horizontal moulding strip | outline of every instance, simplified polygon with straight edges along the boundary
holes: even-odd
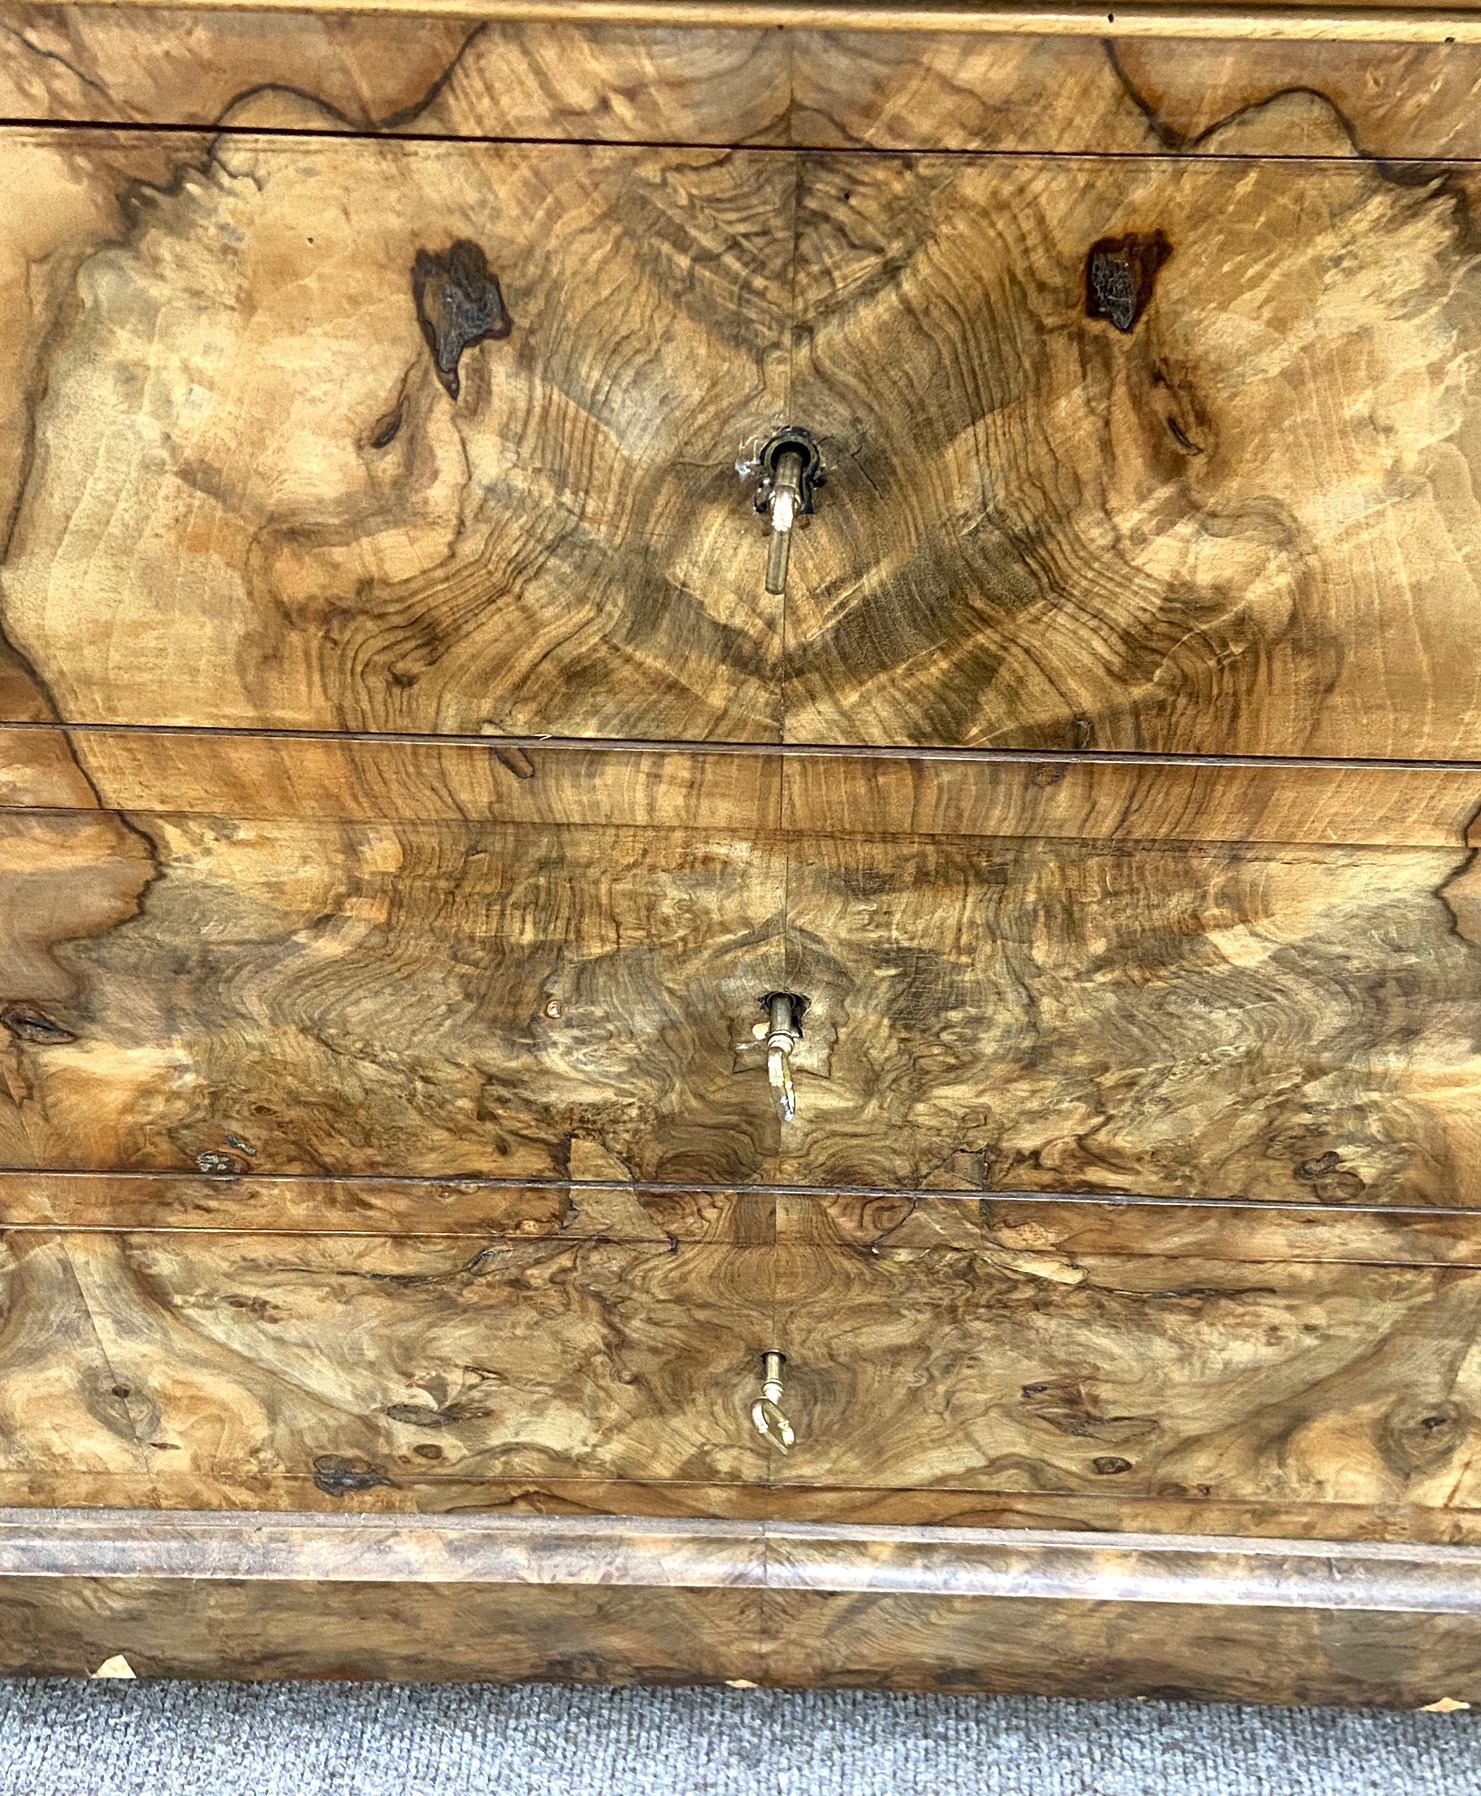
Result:
[[[116,1510],[0,1509],[0,1577],[146,1578],[636,1586],[876,1592],[880,1593],[1459,1614],[1481,1614],[1481,1546],[941,1526],[556,1516]]]
[[[585,24],[611,24],[706,28],[742,27],[780,29],[1075,36],[1436,43],[1481,42],[1481,14],[1462,8],[1324,5],[1207,5],[1140,3],[1123,6],[979,4],[861,4],[838,0],[334,0],[334,6],[310,10],[303,0],[103,0],[117,10],[166,8],[179,12],[227,13],[319,10],[341,14]]]

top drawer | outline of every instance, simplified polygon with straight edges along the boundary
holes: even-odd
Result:
[[[81,722],[619,738],[1450,757],[1470,754],[1481,696],[1474,632],[1481,321],[1466,165],[1407,172],[1351,158],[1281,159],[1286,115],[1275,100],[1199,139],[1199,154],[1113,158],[918,156],[405,141],[316,136],[334,117],[316,101],[272,102],[279,135],[10,129],[0,140],[9,203],[0,231],[0,365],[17,395],[0,440],[16,518],[0,576],[5,631],[30,671],[5,711]],[[785,424],[814,432],[828,476],[781,593],[768,592],[754,454]]]

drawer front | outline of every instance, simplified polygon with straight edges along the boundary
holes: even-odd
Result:
[[[0,817],[6,937],[0,941],[6,1080],[0,1091],[0,1156],[10,1168],[606,1179],[1078,1191],[1325,1204],[1475,1205],[1480,963],[1466,849],[785,835],[444,822],[357,822],[37,810]],[[795,1117],[780,1123],[768,1085],[759,999],[780,988],[810,999],[794,1054]]]
[[[18,456],[30,430],[37,442],[4,566],[5,631],[62,715],[77,720],[361,730],[774,740],[779,606],[763,589],[758,519],[734,466],[748,439],[765,436],[783,403],[795,179],[787,159],[725,152],[403,143],[246,134],[176,141],[175,166],[128,133],[0,133],[0,165],[23,195],[11,253],[71,255],[73,279],[43,305],[16,275],[0,337],[35,409],[15,422]],[[80,167],[97,200],[65,243],[46,243],[52,187]],[[179,190],[143,190],[125,242],[96,248],[120,201],[163,173]],[[67,343],[44,346],[63,308]]]
[[[1476,1345],[1481,1276],[1473,1267],[1179,1257],[1136,1252],[1136,1216],[1123,1218],[1121,1254],[802,1245],[790,1224],[774,1244],[479,1233],[405,1235],[12,1229],[5,1240],[0,1490],[6,1501],[82,1501],[127,1507],[612,1508],[833,1520],[948,1519],[1216,1531],[1344,1536],[1394,1530],[1474,1537],[1481,1522],[1469,1453],[1480,1399]]]
[[[1281,107],[1258,107],[1200,140],[1200,154],[1077,159],[474,144],[313,135],[330,115],[306,99],[274,121],[286,134],[161,139],[93,128],[0,133],[0,163],[20,201],[4,227],[17,271],[45,262],[47,282],[0,277],[0,352],[19,395],[4,438],[17,512],[3,567],[3,626],[29,673],[5,714],[52,708],[71,721],[389,732],[1453,757],[1470,753],[1481,689],[1472,633],[1478,299],[1465,164],[1419,186],[1345,153],[1293,161]],[[785,423],[815,433],[827,476],[780,595],[768,590],[754,454]]]

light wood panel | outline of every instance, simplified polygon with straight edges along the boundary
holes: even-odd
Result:
[[[310,1483],[336,1506],[443,1507],[431,1488],[451,1479],[457,1506],[509,1503],[511,1487],[598,1481],[609,1504],[618,1483],[823,1487],[823,1514],[853,1516],[882,1490],[963,1494],[1307,1509],[1305,1531],[1332,1532],[1351,1511],[1450,1510],[1473,1532],[1480,1507],[1469,1447],[1478,1407],[1476,1337],[1481,1278],[1473,1269],[1018,1252],[587,1241],[101,1231],[12,1231],[7,1242],[4,1410],[10,1480],[88,1475],[92,1501],[294,1508]],[[789,1456],[768,1448],[750,1424],[765,1348],[786,1353],[784,1405],[798,1436]]]
[[[777,1340],[788,1354],[786,1401],[799,1444],[773,1475],[779,1482],[1087,1493],[1284,1503],[1319,1502],[1475,1507],[1469,1442],[1481,1392],[1474,1348],[1481,1283],[1471,1271],[1125,1257],[971,1254],[889,1248],[853,1255],[825,1249],[777,1249]]]
[[[1374,167],[1209,160],[1055,161],[803,156],[793,411],[819,434],[833,472],[814,525],[795,546],[788,600],[787,739],[1384,756],[1467,754],[1481,691],[1481,661],[1471,650],[1473,505],[1469,442],[1478,401],[1470,356],[1481,316],[1465,199],[1437,181],[1398,180]],[[1203,147],[1240,158],[1264,147],[1264,111],[1223,127]],[[1098,302],[1096,282],[1126,285],[1125,304]]]
[[[1357,158],[1334,115],[1329,163],[1283,161],[1285,101],[1270,101],[1199,137],[1199,154],[1088,162],[465,144],[234,134],[204,143],[92,130],[10,132],[25,201],[13,225],[11,463],[21,492],[3,572],[4,627],[32,679],[9,714],[81,721],[438,733],[930,744],[1444,758],[1469,755],[1481,704],[1481,661],[1469,648],[1477,306],[1464,164],[1418,179]],[[813,527],[796,544],[786,611],[761,590],[764,543],[736,462],[788,413],[820,433],[832,475]],[[471,278],[489,318],[434,354],[423,339],[415,258],[431,256],[436,298]],[[1135,242],[1144,290],[1105,310],[1094,285],[1125,278]],[[316,129],[316,103],[296,97],[281,122]],[[456,396],[436,359],[462,348]],[[40,259],[49,277],[36,291],[19,271]]]
[[[9,53],[0,69],[0,113],[12,120],[209,125],[225,118],[269,117],[275,87],[313,96],[327,108],[324,130],[386,130],[443,136],[578,138],[584,141],[768,142],[831,148],[976,149],[1134,154],[1188,147],[1235,112],[1270,106],[1266,153],[1346,153],[1330,127],[1341,125],[1351,152],[1384,157],[1475,156],[1479,144],[1474,110],[1481,69],[1476,45],[1175,39],[1123,40],[912,32],[903,13],[893,33],[691,27],[676,37],[629,25],[500,19],[462,20],[230,9],[209,11],[69,4],[9,6],[0,11]]]
[[[794,175],[784,159],[713,152],[397,143],[245,135],[218,139],[193,167],[176,144],[177,185],[138,195],[132,231],[76,272],[65,344],[53,341],[31,425],[35,443],[3,570],[5,628],[61,716],[106,721],[767,740],[776,735],[777,606],[762,592],[760,529],[734,465],[748,438],[772,428],[784,395]],[[20,144],[76,156],[75,135],[26,134]],[[451,335],[429,349],[432,312]]]
[[[1476,1205],[1474,1016],[1481,994],[1470,850],[879,837],[749,838],[680,830],[229,819],[77,810],[9,812],[3,825],[6,1072],[0,1162],[14,1168],[392,1175],[974,1188],[1452,1208]],[[797,1119],[777,1122],[753,1034],[762,995],[782,988],[811,999],[796,1055]]]

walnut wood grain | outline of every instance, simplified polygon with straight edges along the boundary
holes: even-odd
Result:
[[[1230,1502],[1344,1502],[1472,1507],[1469,1438],[1478,1403],[1472,1351],[1480,1286],[1469,1271],[1120,1257],[892,1249],[863,1253],[777,1248],[777,1339],[788,1355],[786,1393],[799,1444],[773,1475],[776,1482],[1120,1494],[1144,1498],[1185,1494]]]
[[[446,821],[724,829],[758,835],[780,831],[801,839],[852,834],[1075,838],[1105,841],[1454,846],[1464,842],[1481,801],[1481,765],[1180,760],[1066,751],[812,751],[787,747],[558,742],[535,738],[398,738],[249,732],[58,727],[37,722],[0,727],[0,808],[73,809],[375,822]]]
[[[402,739],[244,734],[204,729],[173,731],[70,730],[36,725],[0,727],[0,807],[99,808],[263,820],[286,817],[354,822],[434,821],[594,825],[725,830],[746,834],[774,831],[781,822],[786,763],[774,754],[734,750],[711,753],[629,745],[554,744],[536,739]],[[1424,840],[1458,840],[1463,789],[1481,796],[1480,767],[1474,776],[1402,776],[1383,814],[1374,817],[1372,792],[1360,808],[1354,779],[1348,819],[1366,834]],[[1302,817],[1319,807],[1323,841],[1344,811],[1315,795],[1315,805],[1272,804],[1298,840]]]
[[[1353,153],[1389,158],[1476,155],[1475,100],[1481,73],[1476,46],[1205,39],[1091,39],[912,32],[905,17],[888,37],[839,31],[690,28],[674,38],[638,26],[233,10],[188,11],[74,4],[0,8],[9,53],[0,69],[0,114],[13,121],[214,125],[253,92],[278,86],[313,95],[329,109],[323,130],[649,142],[776,142],[808,147],[1048,151],[1131,154],[1190,145],[1236,113],[1280,99],[1279,133],[1268,153],[1333,153],[1331,122],[1341,124]]]
[[[975,844],[895,838],[816,838],[791,873],[787,908],[788,986],[813,1000],[798,1061],[798,1116],[770,1173],[817,1185],[968,1185],[1302,1201],[1470,1203],[1470,999],[1456,1004],[1476,965],[1469,856],[1422,850],[1215,849],[1052,842]],[[1376,980],[1356,970],[1377,943],[1395,944]]]
[[[1325,4],[1291,4],[1289,0],[1247,0],[1242,4],[1134,0],[1113,15],[1087,3],[1049,8],[996,0],[975,4],[917,4],[907,10],[863,1],[811,0],[788,6],[777,0],[481,0],[427,0],[415,10],[431,16],[631,23],[657,27],[756,26],[778,29],[818,26],[888,33],[900,31],[978,32],[1081,37],[1190,37],[1438,43],[1477,42],[1474,0],[1453,0],[1450,6],[1395,4],[1378,8],[1363,0],[1326,0]],[[174,10],[302,12],[301,0],[232,0],[168,0]],[[408,0],[351,0],[345,11],[393,18],[408,12]],[[158,0],[112,0],[113,4],[153,10]]]
[[[1480,689],[1468,652],[1470,499],[1440,496],[1473,401],[1455,355],[1478,317],[1460,197],[1387,179],[1374,166],[1210,160],[869,159],[808,153],[802,157],[793,410],[818,433],[834,472],[815,525],[796,545],[788,597],[787,739],[1404,756],[1454,753]],[[1147,255],[1126,311],[1094,317],[1094,257]],[[1236,159],[1262,152],[1269,108],[1256,108],[1203,141],[1203,149]],[[1411,443],[1418,479],[1395,482],[1390,454],[1400,435]],[[1328,424],[1336,391],[1368,396],[1335,427]]]
[[[1476,1206],[1473,1018],[1481,992],[1470,850],[890,837],[749,838],[680,830],[262,820],[77,810],[0,816],[6,1050],[0,1162],[12,1168],[564,1179],[999,1190],[1449,1208]],[[811,999],[796,1055],[797,1118],[778,1124],[752,1033],[763,994],[783,988]]]
[[[853,1195],[822,1190],[776,1195],[770,1239],[789,1244],[839,1244],[867,1250],[949,1248],[1000,1255],[1011,1266],[1016,1255],[1058,1255],[1062,1271],[1072,1269],[1082,1255],[1144,1254],[1158,1257],[1284,1263],[1348,1261],[1381,1265],[1481,1265],[1481,1234],[1475,1213],[1363,1210],[1323,1205],[1186,1204],[1169,1201],[1090,1202],[1058,1196],[975,1196],[965,1191]],[[26,1175],[12,1175],[10,1216],[44,1225],[87,1220],[144,1213],[143,1202],[130,1214],[119,1186],[150,1181],[107,1181],[107,1192],[90,1203],[78,1193],[36,1179],[37,1193]],[[160,1192],[155,1216],[175,1216]],[[0,1205],[5,1203],[6,1184],[0,1180]]]
[[[768,1454],[747,1413],[771,1327],[771,1250],[644,1243],[501,1241],[97,1232],[11,1235],[8,1245],[5,1407],[9,1468],[23,1473],[99,1472],[104,1451],[129,1484],[145,1476],[155,1494],[183,1482],[218,1506],[233,1488],[262,1490],[272,1506],[306,1482],[354,1508],[363,1492],[452,1478],[753,1482],[764,1478]],[[41,1343],[74,1330],[88,1354],[61,1356]]]
[[[980,1693],[1016,1691],[1100,1699],[1128,1696],[1420,1708],[1442,1695],[1469,1702],[1481,1693],[1476,1667],[1477,1636],[1469,1619],[1314,1611],[1295,1612],[1066,1601],[785,1592],[767,1598],[767,1621],[777,1645],[768,1662],[768,1682]]]
[[[584,1241],[96,1230],[8,1234],[3,1401],[7,1474],[56,1482],[72,1469],[92,1479],[93,1500],[158,1503],[295,1508],[309,1482],[341,1506],[438,1506],[422,1493],[449,1481],[466,1508],[486,1481],[504,1503],[511,1483],[597,1481],[609,1503],[614,1481],[832,1490],[824,1515],[881,1491],[983,1494],[986,1498],[1205,1503],[1334,1513],[1303,1528],[1331,1534],[1352,1511],[1442,1510],[1473,1527],[1481,1508],[1468,1445],[1480,1402],[1473,1354],[1481,1281],[1474,1269],[1022,1252]],[[749,1414],[764,1348],[786,1353],[784,1398],[798,1441],[784,1457],[754,1433]]]
[[[1481,1266],[1481,1215],[1471,1212],[1324,1205],[1317,1195],[1303,1205],[1128,1199],[1089,1201],[1048,1194],[980,1194],[971,1190],[849,1192],[825,1189],[563,1182],[539,1184],[473,1179],[326,1179],[309,1176],[33,1173],[0,1172],[0,1229],[101,1229],[448,1237],[479,1244],[501,1239],[847,1247],[867,1250],[941,1248],[1074,1262],[1079,1253],[1241,1261],[1328,1262],[1422,1266]],[[601,1150],[577,1138],[570,1154],[576,1170],[593,1170]]]
[[[123,721],[767,740],[775,736],[776,609],[755,578],[758,524],[734,465],[748,437],[766,433],[781,407],[790,295],[793,169],[776,157],[579,147],[430,145],[242,134],[191,147],[170,139],[179,188],[138,196],[133,230],[87,263],[69,347],[53,344],[31,425],[37,443],[4,564],[5,627],[60,716]],[[416,297],[420,256],[444,292],[455,259],[514,320],[431,351]],[[23,137],[66,161],[84,150],[71,132]],[[84,444],[71,436],[82,404],[93,412]],[[152,520],[109,525],[141,503]],[[316,105],[302,99],[295,118],[312,125]],[[100,357],[120,378],[96,382]]]
[[[525,1521],[448,1518],[433,1527],[296,1517],[19,1516],[9,1511],[0,1530],[4,1670],[84,1673],[121,1650],[141,1675],[169,1675],[709,1679],[1150,1694],[1405,1704],[1475,1694],[1476,1556],[1461,1549],[1308,1548],[1197,1537],[1158,1541],[1026,1534],[997,1540],[962,1533],[855,1528]]]
[[[458,826],[327,825],[154,819],[128,839],[152,843],[154,858],[123,860],[90,814],[28,812],[5,820],[10,1018],[4,1162],[59,1166],[172,1167],[229,1170],[626,1178],[632,1173],[718,1181],[753,1175],[778,1131],[764,1073],[736,1052],[783,973],[783,862],[741,838],[610,830],[538,833]],[[103,976],[79,963],[94,935],[118,950],[116,968]],[[174,895],[184,907],[157,933]]]
[[[0,1610],[4,1631],[0,1667],[6,1675],[86,1675],[121,1650],[138,1676],[486,1681],[558,1680],[565,1683],[704,1683],[741,1677],[760,1682],[760,1592],[744,1589],[612,1588],[599,1583],[498,1585],[264,1583],[260,1580],[21,1578],[0,1581]]]
[[[11,711],[75,721],[394,731],[1456,758],[1474,741],[1481,667],[1469,649],[1474,299],[1467,163],[1424,180],[1355,156],[1340,114],[1280,93],[1207,128],[1186,154],[1066,160],[415,142],[313,135],[324,106],[281,93],[246,102],[235,131],[211,139],[84,128],[6,134],[30,180],[10,235],[18,280],[0,322],[18,393],[6,438],[20,497],[3,570],[4,627],[49,705]],[[763,546],[736,459],[788,413],[819,433],[832,475],[813,527],[797,543],[786,613],[760,589]],[[449,269],[460,244],[498,275],[499,334],[460,338],[456,398],[417,311],[416,258]],[[1317,106],[1331,160],[1284,161],[1292,106]],[[1127,244],[1149,246],[1130,311],[1096,309],[1095,282],[1129,266]],[[148,350],[150,383],[95,381],[98,364],[137,369]],[[1142,120],[1152,148],[1178,134]]]
[[[1392,157],[1468,156],[1475,153],[1474,97],[1481,75],[1475,46],[1203,39],[1147,41],[911,32],[906,21],[887,38],[841,31],[691,28],[675,39],[636,26],[486,19],[479,21],[250,10],[179,11],[73,4],[6,6],[0,14],[9,53],[0,72],[0,111],[12,121],[211,125],[257,89],[281,86],[317,96],[330,111],[323,129],[615,141],[777,142],[804,146],[1138,153],[1191,143],[1237,111],[1286,95],[1281,149],[1294,155],[1329,148],[1321,117],[1336,115],[1359,153]]]

